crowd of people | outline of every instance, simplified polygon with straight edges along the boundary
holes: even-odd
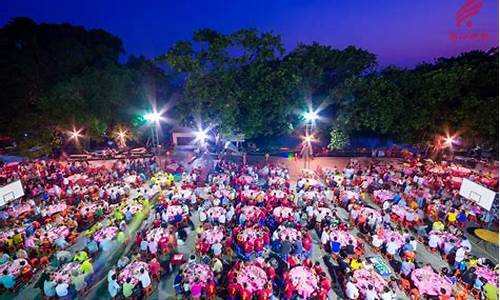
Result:
[[[26,196],[10,203],[0,211],[2,224],[0,266],[2,274],[0,282],[5,292],[16,292],[22,285],[36,281],[45,298],[71,299],[88,296],[94,286],[105,276],[107,295],[114,299],[146,299],[158,291],[159,283],[170,275],[174,278],[173,288],[178,298],[205,299],[331,299],[333,293],[348,299],[396,299],[404,294],[413,299],[441,299],[498,299],[498,265],[475,252],[464,230],[472,224],[498,228],[498,217],[459,195],[457,182],[466,177],[497,191],[499,176],[486,169],[478,170],[409,157],[405,161],[388,159],[352,160],[343,168],[303,170],[296,182],[291,180],[288,169],[283,165],[266,162],[261,165],[244,165],[220,159],[204,179],[200,169],[166,173],[154,159],[120,160],[107,165],[43,160],[4,166],[0,173],[4,183],[22,180]],[[431,261],[424,255],[434,255],[441,265],[425,263]],[[187,241],[194,238],[192,247]]]

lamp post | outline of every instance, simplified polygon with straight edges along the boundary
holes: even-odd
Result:
[[[150,112],[152,113],[147,113],[144,117],[146,121],[148,121],[151,125],[151,142],[152,146],[156,149],[159,145],[159,124],[162,119],[162,117],[161,113],[155,112]]]
[[[303,114],[305,121],[305,133],[302,150],[301,149],[301,154],[304,160],[304,168],[306,169],[310,168],[310,158],[312,155],[312,144],[311,144],[314,140],[313,134],[312,136],[311,134],[312,128],[316,120],[319,119],[317,112],[313,111],[309,111]]]

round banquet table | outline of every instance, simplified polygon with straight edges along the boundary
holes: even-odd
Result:
[[[244,214],[247,220],[251,220],[255,218],[257,218],[261,211],[258,207],[250,205],[251,206],[246,206],[241,209],[241,213]]]
[[[292,216],[293,210],[293,209],[289,207],[280,206],[273,208],[273,216],[277,218],[288,218]]]
[[[434,296],[440,295],[440,289],[444,288],[446,292],[446,295],[451,295],[452,290],[452,286],[450,281],[436,273],[429,265],[427,267],[416,269],[411,273],[411,279],[421,295]]]
[[[482,277],[486,279],[488,283],[489,283],[496,286],[497,288],[499,285],[499,274],[494,271],[486,267],[482,266],[476,266],[476,270],[475,274],[479,277]]]
[[[244,190],[242,193],[242,195],[246,198],[250,199],[254,199],[258,197],[261,193],[260,191],[255,191],[257,190],[248,189],[250,190]]]
[[[405,241],[402,235],[398,232],[390,230],[384,230],[384,234],[383,238],[386,243],[390,242],[392,238],[393,238],[398,247],[398,249],[402,247],[405,243]]]
[[[146,235],[148,241],[152,239],[157,242],[158,242],[164,237],[169,237],[169,231],[167,228],[163,227],[157,227],[159,228],[154,228],[148,231]]]
[[[262,237],[263,237],[265,233],[261,227],[257,227],[253,228],[254,227],[250,227],[243,229],[238,235],[238,239],[240,239],[244,241],[247,241],[247,239],[252,243],[254,242],[258,234]]]
[[[282,199],[286,197],[286,193],[284,191],[280,190],[274,190],[269,193],[269,195],[270,195],[278,199]]]
[[[69,262],[61,267],[60,269],[55,272],[54,271],[55,280],[57,283],[60,279],[61,280],[66,283],[71,284],[72,280],[72,274],[73,270],[79,270],[80,268],[80,264],[76,262]]]
[[[382,293],[385,286],[387,286],[387,282],[383,278],[383,277],[374,270],[359,269],[359,270],[354,271],[353,276],[357,281],[355,285],[359,290],[361,294],[365,295],[367,288],[368,290],[368,285],[372,285],[377,293],[380,294]]]
[[[183,216],[184,214],[184,210],[182,206],[180,205],[169,205],[167,208],[166,212],[167,216],[169,219],[173,219],[176,215],[180,215]]]
[[[242,175],[241,177],[240,175],[240,180],[245,183],[248,184],[252,183],[253,182],[253,178],[250,176],[246,175]]]
[[[492,231],[484,229],[475,229],[474,232],[475,235],[482,240],[495,245],[499,245],[499,233],[497,232]]]
[[[330,232],[330,240],[333,241],[335,236],[336,238],[337,236],[337,240],[341,245],[342,246],[347,246],[349,242],[349,240],[352,240],[352,243],[355,248],[357,245],[357,240],[350,232],[339,230],[332,230],[334,231]]]
[[[127,278],[131,278],[131,282],[130,283],[135,287],[139,281],[140,271],[142,269],[148,270],[149,272],[149,268],[148,264],[142,261],[136,261],[129,264],[119,273],[118,277],[118,281],[121,285],[122,284],[126,282]]]
[[[284,227],[276,229],[278,236],[279,239],[283,241],[286,240],[286,237],[289,237],[289,241],[292,242],[299,241],[297,240],[302,240],[302,236],[301,232],[293,228],[286,227],[282,228]]]
[[[99,242],[100,242],[104,240],[113,240],[118,233],[119,232],[119,228],[115,226],[108,226],[97,231],[93,236],[94,241]]]
[[[238,272],[237,277],[237,281],[241,286],[243,283],[247,283],[247,288],[251,293],[255,293],[257,291],[264,289],[265,284],[268,282],[268,278],[266,272],[261,268],[255,265],[246,265]]]
[[[86,215],[89,212],[95,212],[95,211],[97,207],[97,203],[87,203],[89,204],[85,204],[80,210],[80,212],[82,215]]]
[[[327,216],[333,216],[333,213],[331,209],[326,207],[319,207],[315,209],[314,208],[313,215],[317,221],[321,221],[322,220]]]
[[[219,219],[219,216],[225,215],[226,213],[226,212],[225,208],[218,206],[214,207],[212,207],[207,210],[207,217],[211,217],[216,221],[220,220]]]
[[[223,230],[219,227],[214,227],[214,228],[206,230],[201,234],[201,238],[205,240],[207,243],[211,245],[217,243],[217,242],[221,242],[224,238],[224,234]]]
[[[215,277],[209,265],[204,264],[192,263],[185,269],[183,273],[184,277],[190,284],[194,283],[195,279],[198,278],[200,283],[204,286],[211,280]]]
[[[316,275],[309,268],[302,266],[297,266],[290,270],[289,275],[292,284],[297,291],[297,292],[301,297],[308,298],[318,289],[318,279]]]
[[[368,207],[362,207],[360,211],[361,214],[367,217],[373,214],[373,216],[377,218],[381,218],[381,216],[380,212],[372,208]]]
[[[388,200],[392,200],[394,197],[394,193],[390,192],[392,191],[384,190],[377,190],[373,192],[373,194],[375,197],[375,198],[379,200],[379,203],[382,203]]]

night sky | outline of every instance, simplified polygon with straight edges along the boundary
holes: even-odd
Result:
[[[498,0],[483,0],[483,5],[476,16],[471,16],[472,27],[457,27],[455,17],[457,12],[467,0],[387,0],[383,1],[367,0],[304,0],[300,1],[286,0],[213,1],[163,0],[84,0],[78,2],[65,0],[3,0],[0,12],[0,22],[2,26],[15,16],[28,16],[39,22],[59,23],[66,22],[91,28],[102,28],[120,37],[123,41],[127,53],[152,57],[163,53],[177,40],[190,38],[193,31],[200,28],[209,27],[225,33],[251,27],[281,34],[287,50],[293,49],[298,42],[310,43],[314,41],[340,48],[352,45],[364,48],[376,54],[380,65],[385,66],[389,64],[410,67],[423,61],[430,62],[436,57],[453,55],[473,49],[487,49],[498,45]],[[485,40],[478,39],[479,34],[488,35]],[[457,32],[459,39],[451,38]]]

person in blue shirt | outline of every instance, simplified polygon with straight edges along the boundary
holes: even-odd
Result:
[[[132,212],[131,212],[129,207],[128,207],[125,213],[125,220],[128,222],[130,222],[133,216]]]
[[[398,193],[396,193],[393,198],[393,202],[394,204],[398,204],[399,203],[401,199],[401,195]]]
[[[339,254],[341,247],[340,241],[339,243],[338,240],[337,236],[334,236],[334,240],[331,243],[331,249],[333,254]]]
[[[14,275],[8,273],[8,269],[3,271],[3,275],[4,276],[0,277],[0,284],[1,284],[7,289],[11,289],[15,286],[16,282]]]
[[[56,288],[56,283],[55,283],[50,275],[49,274],[49,278],[47,278],[44,282],[43,287],[44,295],[49,298],[55,297],[56,293],[55,286]]]

